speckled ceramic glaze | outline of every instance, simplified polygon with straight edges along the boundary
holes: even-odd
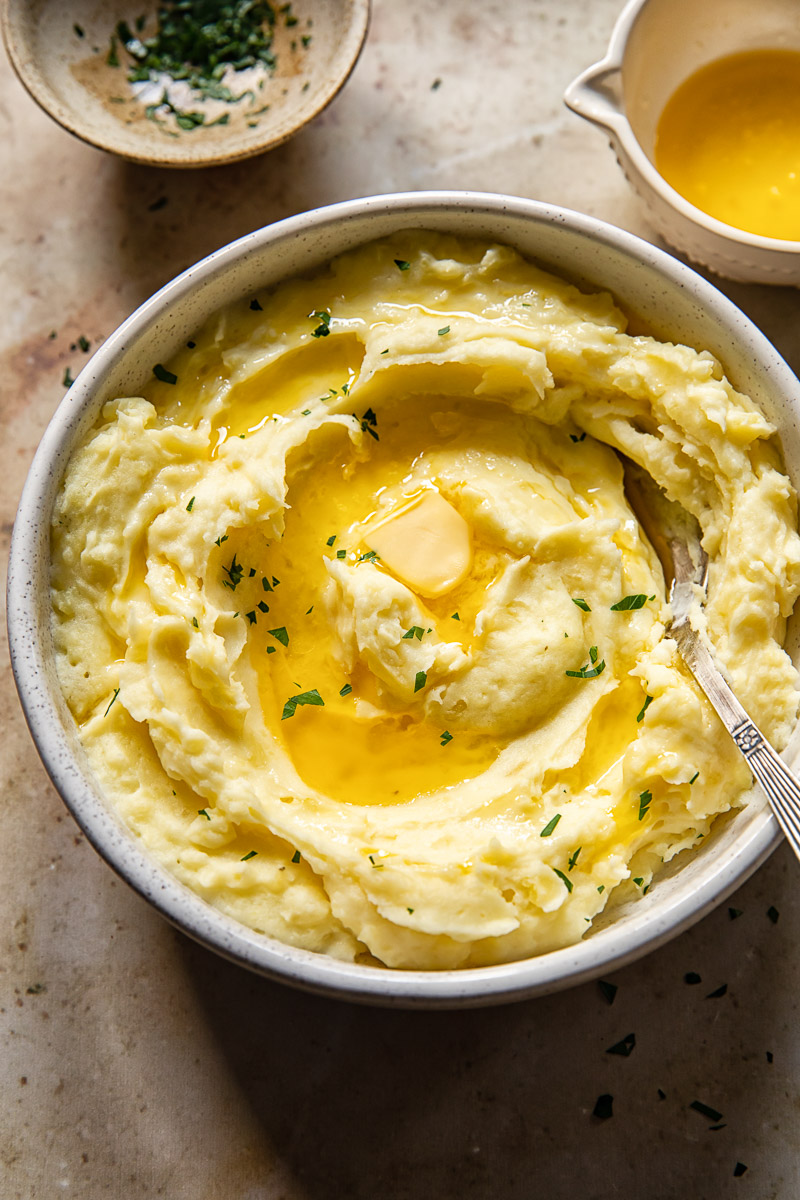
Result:
[[[20,79],[36,102],[67,130],[91,144],[135,162],[161,166],[194,167],[221,164],[253,156],[284,142],[323,110],[345,83],[359,56],[368,27],[371,0],[294,0],[288,13],[278,13],[275,29],[276,68],[253,98],[224,106],[226,123],[209,123],[182,131],[173,120],[148,120],[145,103],[132,101],[125,66],[131,61],[115,42],[119,67],[108,66],[110,41],[121,19],[133,29],[140,14],[148,18],[142,37],[154,31],[155,2],[131,4],[128,0],[2,0],[2,31],[9,56]],[[199,104],[188,103],[187,110],[198,110]]]
[[[605,56],[578,76],[567,89],[564,100],[571,109],[605,131],[629,182],[645,203],[650,222],[669,244],[723,277],[743,281],[800,286],[800,242],[770,238],[734,228],[696,208],[665,181],[654,166],[656,130],[661,113],[675,89],[697,69],[721,57],[747,49],[774,48],[800,50],[800,25],[796,0],[702,0],[629,0],[616,24]]]
[[[49,533],[52,508],[70,454],[108,399],[136,392],[150,376],[153,362],[165,361],[214,310],[293,275],[320,267],[336,254],[403,228],[425,228],[506,242],[547,268],[590,288],[607,289],[657,335],[711,350],[723,363],[734,385],[752,395],[779,429],[789,470],[797,486],[800,475],[800,384],[767,339],[729,300],[683,264],[634,236],[589,217],[526,200],[481,193],[434,192],[379,196],[323,208],[274,224],[226,246],[179,276],[138,309],[96,352],[64,398],[43,437],[24,488],[12,541],[8,591],[9,636],[15,679],[33,738],[50,776],[81,828],[107,862],[176,926],[209,947],[251,969],[302,988],[369,1003],[421,1007],[487,1005],[546,993],[590,979],[642,956],[692,924],[735,889],[772,851],[780,839],[777,823],[763,804],[755,803],[718,823],[713,836],[691,856],[679,856],[647,896],[613,909],[580,944],[535,958],[486,968],[436,972],[388,970],[352,964],[292,948],[250,931],[214,909],[141,851],[140,845],[108,806],[90,772],[56,679],[50,625],[49,588]],[[788,652],[800,663],[800,640],[794,623],[789,629]],[[794,763],[799,747],[795,740],[786,755]]]

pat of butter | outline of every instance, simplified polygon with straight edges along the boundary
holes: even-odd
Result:
[[[420,595],[434,598],[442,595],[464,580],[470,570],[472,558],[470,531],[467,523],[454,507],[437,492],[427,491],[410,505],[404,507],[367,532],[365,541],[378,555],[383,565],[400,580]]]

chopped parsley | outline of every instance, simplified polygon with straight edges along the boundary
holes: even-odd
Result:
[[[318,323],[311,333],[311,337],[318,338],[329,336],[330,328],[331,314],[326,311],[314,311],[309,314],[310,319],[318,321]]]
[[[291,862],[295,864],[299,863],[301,858],[300,851],[296,850],[292,857]]]
[[[376,551],[371,550],[362,554],[358,557],[357,562],[373,562],[377,560],[379,561],[379,557]]]
[[[193,508],[195,500],[195,496],[192,497],[186,506],[186,511],[191,512]]]
[[[636,1040],[634,1033],[630,1033],[607,1049],[606,1053],[627,1057],[631,1054],[633,1049],[635,1048]]]
[[[406,271],[410,269],[410,262],[405,260],[395,259],[394,261],[396,265],[400,271]]]
[[[606,665],[603,659],[598,663],[598,650],[596,646],[592,646],[589,651],[590,663],[583,666],[578,671],[568,670],[564,673],[568,676],[576,678],[587,679],[598,677],[604,670]]]
[[[107,707],[103,715],[106,716],[119,695],[120,689],[116,688],[114,691],[112,698]]]
[[[347,682],[340,690],[339,694],[341,697],[345,697],[350,694],[353,690],[352,685]]]
[[[161,363],[157,363],[153,368],[153,373],[158,380],[166,384],[175,385],[177,382],[177,375],[165,368]]]
[[[423,671],[418,671],[415,676],[414,693],[418,692],[420,690],[426,685],[427,679],[427,672]]]
[[[344,559],[346,556],[346,550],[342,549],[338,550],[336,555],[337,559]]]
[[[721,1120],[723,1114],[700,1101],[695,1100],[690,1103],[689,1108],[694,1110],[703,1115],[713,1122],[717,1122]]]
[[[577,435],[570,434],[570,438],[573,443],[578,443],[583,441],[586,437],[586,433],[584,430],[579,436]]]
[[[691,786],[696,781],[699,776],[699,771],[697,771],[689,781],[689,785]]]
[[[336,535],[332,535],[327,539],[326,546],[332,547],[336,540]]]
[[[228,540],[228,535],[226,534],[215,539],[215,545],[219,547],[223,544],[222,543]]]
[[[443,746],[447,745],[449,742],[453,740],[453,735],[449,733],[450,732],[446,730],[441,733],[440,745]]]
[[[542,830],[539,837],[546,837],[553,833],[561,818],[561,814],[557,813],[546,825]]]
[[[451,616],[451,619],[460,621],[460,616],[458,612],[454,612]]]
[[[570,894],[573,890],[573,884],[566,874],[557,868],[551,868],[558,877],[559,877],[566,887]]]
[[[425,631],[424,631],[422,627],[412,626],[402,635],[402,640],[416,639],[421,641]]]
[[[203,809],[197,810],[198,815],[205,817],[208,821],[212,820],[206,809],[202,808]]]
[[[639,724],[643,719],[647,709],[654,699],[651,695],[647,694],[643,706],[635,719]]]
[[[199,629],[199,626],[198,621],[196,617],[193,617],[191,622],[194,628]]]
[[[446,326],[439,328],[437,332],[440,337],[445,335],[449,333],[451,328],[450,325],[446,325]]]
[[[245,617],[246,616],[250,624],[256,624],[257,620],[257,614],[254,609],[250,611],[245,613]]]
[[[229,578],[223,580],[223,585],[234,591],[242,579],[244,571],[242,564],[238,563],[235,554],[229,567],[223,565],[223,569]]]
[[[285,626],[284,626],[266,631],[285,647],[288,647],[289,641],[289,636]]]
[[[71,387],[74,382],[71,372],[71,368],[68,366],[65,370],[62,382],[62,386],[67,387]]]
[[[571,872],[575,866],[582,849],[582,846],[579,846],[568,859],[568,870]]]
[[[598,980],[598,987],[604,997],[609,1005],[613,1004],[618,989],[617,985],[603,980]]]
[[[250,301],[249,308],[254,311],[264,311],[260,303],[257,298],[254,298]]]
[[[297,707],[306,705],[315,706],[324,706],[324,701],[316,688],[293,696],[285,702],[282,713],[282,720],[288,719],[295,714]]]
[[[77,345],[84,353],[88,352],[90,346],[90,342],[84,335],[80,335],[78,339]]]
[[[257,851],[251,849],[246,855],[242,857],[240,861],[245,862],[251,859],[257,855]]]
[[[648,811],[653,798],[652,794],[649,790],[645,790],[639,794],[639,811],[638,816],[639,822],[643,820]]]
[[[373,868],[378,869],[382,869],[384,865],[380,863],[376,863],[373,854],[369,854],[368,857],[371,864]]]
[[[257,604],[257,608],[263,613],[265,614],[269,612],[269,606],[262,600]]]
[[[642,593],[626,595],[618,602],[610,606],[610,611],[631,611],[641,609],[648,600],[654,598]]]
[[[572,597],[572,602],[579,608],[583,611],[587,612],[591,612],[591,608],[585,599]]]

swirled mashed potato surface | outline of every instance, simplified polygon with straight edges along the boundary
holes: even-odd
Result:
[[[200,896],[250,927],[307,950],[400,968],[461,968],[520,958],[578,941],[613,895],[644,893],[660,866],[708,834],[715,816],[746,801],[751,782],[746,766],[664,633],[669,614],[661,567],[626,499],[619,450],[641,465],[700,522],[711,564],[705,629],[743,702],[779,748],[797,717],[797,676],[780,643],[800,585],[795,499],[764,416],[729,384],[711,354],[626,333],[626,320],[608,295],[588,295],[537,269],[509,248],[408,232],[346,254],[312,279],[292,281],[218,314],[137,397],[113,400],[69,464],[51,528],[53,623],[60,681],[99,783],[148,850]]]

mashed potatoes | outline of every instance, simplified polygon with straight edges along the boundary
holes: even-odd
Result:
[[[608,295],[588,296],[531,266],[508,248],[408,232],[347,254],[318,275],[248,299],[216,316],[137,397],[113,400],[69,464],[51,530],[53,624],[61,684],[100,785],[150,852],[202,897],[240,921],[295,946],[396,968],[448,968],[497,963],[578,941],[613,895],[645,892],[659,866],[709,833],[714,817],[747,799],[751,775],[664,632],[669,613],[661,568],[627,503],[617,449],[642,465],[700,521],[710,561],[707,631],[742,700],[777,747],[786,743],[798,710],[797,674],[780,645],[800,584],[795,498],[762,414],[731,387],[711,355],[625,333],[625,320]]]

